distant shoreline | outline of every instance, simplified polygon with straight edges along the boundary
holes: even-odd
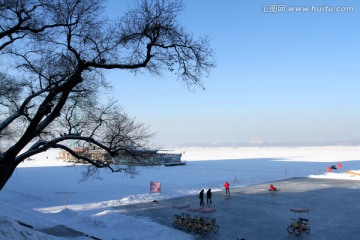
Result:
[[[274,143],[269,143],[267,142],[258,144],[244,143],[239,143],[235,145],[230,143],[193,143],[183,144],[168,146],[163,146],[160,148],[190,148],[194,147],[211,148],[220,148],[227,147],[231,148],[248,147],[360,147],[360,140],[355,140],[357,141],[343,142],[296,142]]]

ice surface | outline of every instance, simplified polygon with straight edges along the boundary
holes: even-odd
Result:
[[[189,197],[197,203],[197,194],[202,189],[212,188],[213,193],[221,196],[224,182],[229,181],[232,189],[245,190],[248,198],[254,200],[252,207],[256,207],[256,198],[260,203],[262,198],[257,198],[263,191],[268,182],[296,177],[310,177],[315,180],[319,178],[332,179],[360,180],[360,176],[345,174],[346,170],[358,171],[360,167],[360,147],[296,147],[292,148],[278,147],[220,148],[188,148],[175,150],[183,153],[183,159],[188,162],[186,166],[168,167],[150,167],[139,168],[140,174],[134,178],[102,171],[101,175],[102,181],[96,180],[81,181],[81,176],[84,166],[73,166],[57,159],[58,152],[53,150],[34,156],[20,165],[9,182],[0,193],[0,201],[1,205],[0,214],[0,239],[63,239],[67,236],[56,237],[39,232],[45,229],[53,229],[66,227],[80,233],[86,234],[82,238],[89,239],[85,236],[94,236],[103,239],[192,239],[196,236],[182,231],[178,231],[153,219],[134,214],[131,206],[137,203],[145,203],[151,205],[153,200],[165,202],[176,197]],[[150,181],[161,182],[161,195],[149,194]],[[344,167],[330,173],[326,172],[328,166],[336,165],[340,161]],[[313,184],[314,194],[322,192],[316,190],[328,186],[324,183]],[[294,192],[300,192],[309,191],[306,186],[299,185]],[[18,221],[31,225],[34,229],[27,228],[17,223]],[[322,201],[312,203],[312,209],[322,205]],[[355,239],[348,233],[344,239]],[[357,189],[353,184],[349,184],[350,188]],[[220,215],[220,210],[215,212]]]

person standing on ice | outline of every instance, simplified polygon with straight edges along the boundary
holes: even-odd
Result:
[[[227,180],[224,185],[226,193],[226,194],[230,194],[229,187],[230,185]]]
[[[208,188],[207,195],[207,201],[208,205],[210,201],[210,205],[212,202],[211,198],[212,196],[211,187],[209,190]]]
[[[203,202],[204,194],[204,190],[203,188],[200,192],[199,196],[200,202],[200,206],[204,206],[204,200]]]

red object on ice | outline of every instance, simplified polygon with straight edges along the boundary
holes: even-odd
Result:
[[[302,213],[311,211],[309,210],[311,209],[304,208],[294,208],[290,209],[291,212]]]
[[[180,209],[190,207],[190,205],[186,204],[176,204],[178,205],[173,205],[174,208],[179,208]]]
[[[332,171],[331,167],[327,167],[327,172],[332,172]]]
[[[340,163],[338,163],[338,167],[339,169],[342,168],[342,164]]]
[[[186,210],[191,211],[198,211],[203,208],[205,207],[189,207],[187,208],[186,209]]]
[[[270,184],[269,189],[269,191],[277,191],[277,189],[272,185],[274,184]]]
[[[197,211],[199,211],[205,213],[214,212],[217,210],[214,208],[202,208]]]

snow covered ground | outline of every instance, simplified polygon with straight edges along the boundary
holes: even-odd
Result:
[[[332,147],[263,147],[231,148],[197,148],[175,149],[183,154],[183,160],[187,161],[187,165],[174,167],[146,167],[138,168],[140,173],[134,178],[120,174],[115,174],[104,171],[100,172],[102,180],[93,180],[81,181],[85,166],[73,166],[57,159],[58,152],[54,150],[34,156],[32,160],[26,161],[20,165],[9,182],[0,193],[0,239],[65,239],[79,237],[75,239],[90,239],[83,234],[104,239],[192,239],[195,236],[155,223],[149,219],[136,217],[118,212],[115,207],[142,202],[146,202],[189,195],[197,195],[201,188],[210,188],[214,191],[222,191],[224,182],[229,181],[232,187],[241,187],[295,177],[329,178],[338,179],[360,180],[360,176],[347,174],[345,170],[360,171],[360,147]],[[161,182],[161,195],[149,193],[151,181]],[[327,173],[327,167],[336,164],[342,162],[343,168]],[[19,223],[31,225],[33,229],[20,225]],[[58,237],[52,236],[58,232]]]

